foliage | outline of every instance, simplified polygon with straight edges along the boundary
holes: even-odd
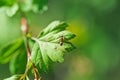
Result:
[[[47,10],[47,5],[46,7],[47,3],[47,0],[0,0],[0,7],[3,8],[3,9],[6,13],[8,16],[12,16],[16,14],[18,10],[19,11],[24,12],[32,11],[36,13],[41,12],[42,14],[42,12]]]
[[[21,80],[26,78],[28,80],[27,74],[28,70],[31,70],[31,68],[33,65],[34,75],[41,74],[41,72],[47,72],[49,69],[50,65],[53,65],[49,62],[63,62],[64,60],[63,55],[67,52],[71,51],[75,48],[72,43],[69,42],[69,40],[75,37],[75,34],[72,33],[66,30],[66,27],[68,27],[68,24],[64,22],[56,21],[55,21],[48,25],[45,29],[41,31],[38,37],[36,38],[30,35],[31,34],[27,32],[28,28],[27,26],[28,24],[26,20],[24,19],[21,24],[21,25],[23,29],[23,38],[20,38],[12,42],[7,45],[0,48],[0,63],[3,64],[10,62],[10,65],[9,63],[11,73],[13,74],[15,74],[11,77],[4,80]],[[35,12],[36,13],[41,13],[48,9],[47,8],[46,3],[47,5],[47,0],[5,0],[3,1],[4,0],[0,1],[0,6],[2,10],[6,12],[8,16],[12,16],[16,14],[18,12],[20,12],[20,15],[25,16],[26,12],[31,11]],[[29,40],[33,40],[35,41],[33,46],[29,46],[29,44],[32,44],[34,43],[32,42],[29,43]],[[29,51],[29,47],[31,47],[32,52]],[[36,75],[35,78],[37,79]],[[27,52],[27,56],[26,54]],[[30,55],[31,53],[31,57]]]
[[[50,64],[54,68],[44,75],[41,73],[43,80],[120,80],[120,75],[119,77],[120,71],[119,72],[120,58],[120,28],[120,24],[119,20],[120,12],[119,10],[120,6],[120,0],[49,0],[48,5],[49,6],[47,11],[42,15],[37,13],[32,10],[29,9],[29,6],[25,6],[25,8],[20,7],[24,12],[29,24],[29,32],[30,32],[32,36],[36,36],[48,23],[52,22],[52,20],[60,20],[67,21],[70,25],[71,26],[66,28],[77,35],[74,39],[70,40],[74,44],[76,45],[77,49],[72,52],[72,54],[67,55],[66,54],[64,63],[60,64],[62,63]],[[3,46],[8,44],[17,39],[22,35],[20,29],[20,24],[21,12],[19,7],[23,5],[24,4],[16,4],[19,6],[17,11],[13,17],[8,17],[6,13],[6,8],[12,7],[12,5],[11,5],[14,0],[0,0],[0,4],[4,5],[3,4],[2,1],[7,2],[5,1],[9,1],[12,3],[11,4],[7,6],[3,5],[5,6],[0,7],[0,48],[4,47]],[[10,72],[11,71],[11,67],[10,66],[8,69],[8,65],[14,63],[14,61],[10,61],[10,63],[4,64],[0,64],[0,80],[2,80],[7,77],[11,76],[9,70],[10,67]],[[16,54],[15,57],[10,59],[16,59]],[[31,45],[31,49],[32,51],[32,47]],[[27,75],[30,77],[32,76]],[[9,14],[10,15],[11,11]]]
[[[21,51],[20,50],[19,48],[20,48],[24,46],[23,41],[23,39],[19,39],[15,41],[10,43],[4,47],[0,49],[0,63],[6,63],[10,61],[15,55],[16,57],[16,53]],[[9,50],[8,51],[8,49],[9,49]]]
[[[64,53],[72,50],[75,48],[72,44],[67,41],[70,40],[70,39],[75,37],[75,35],[74,34],[70,32],[65,30],[66,26],[67,28],[68,26],[66,23],[58,21],[56,21],[52,22],[52,23],[48,25],[48,27],[43,30],[38,37],[38,39],[33,39],[37,42],[34,45],[33,49],[32,50],[32,55],[31,57],[32,61],[37,65],[35,66],[39,66],[40,69],[47,72],[47,71],[49,67],[49,62],[53,61],[54,62],[63,62],[63,57]],[[60,46],[59,42],[61,34],[63,37],[64,35],[65,40],[62,46]]]

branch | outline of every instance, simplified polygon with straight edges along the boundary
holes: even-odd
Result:
[[[29,45],[29,41],[28,43],[29,39],[26,35],[28,34],[28,26],[26,18],[23,17],[21,20],[21,22],[22,28],[21,26],[22,30],[22,31],[25,36],[25,40],[27,53],[27,58],[28,58],[26,67],[25,74],[26,75],[28,71],[28,65],[30,61],[31,53]],[[32,65],[34,72],[35,80],[38,80],[38,75],[37,74],[36,67],[33,62]]]

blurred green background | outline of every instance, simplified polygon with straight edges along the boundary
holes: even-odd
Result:
[[[120,0],[48,0],[48,10],[42,14],[35,14],[31,12],[27,12],[26,14],[28,19],[29,25],[29,30],[32,35],[37,36],[38,33],[51,22],[55,20],[59,20],[68,22],[70,26],[68,29],[69,30],[77,35],[75,39],[71,40],[71,41],[77,48],[73,51],[72,52],[65,55],[65,62],[60,64],[55,64],[53,70],[48,73],[45,77],[45,80],[120,80]],[[20,18],[19,14],[14,15],[16,16],[11,17],[7,17],[5,13],[1,10],[0,11],[0,47],[1,47],[5,44],[21,36],[22,36],[20,26]],[[0,63],[0,80],[11,75],[9,71],[9,67],[7,63],[2,65]]]

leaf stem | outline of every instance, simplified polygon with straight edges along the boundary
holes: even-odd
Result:
[[[39,42],[39,40],[37,38],[33,37],[31,37],[31,39],[37,42]]]
[[[21,22],[22,28],[21,26],[22,30],[22,31],[25,36],[25,40],[27,53],[27,59],[28,57],[26,68],[24,75],[26,75],[28,71],[28,66],[30,61],[31,53],[29,45],[29,39],[26,35],[28,34],[28,26],[26,18],[23,17],[21,20]],[[36,67],[33,62],[32,65],[34,72],[35,80],[38,80],[38,75],[37,74]]]

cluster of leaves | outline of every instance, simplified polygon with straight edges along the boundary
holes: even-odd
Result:
[[[55,21],[50,24],[43,30],[41,32],[37,38],[30,38],[35,41],[35,42],[33,46],[31,56],[31,60],[35,65],[37,68],[39,73],[45,71],[43,72],[47,72],[49,68],[50,62],[62,62],[64,61],[63,57],[64,53],[68,52],[74,49],[75,47],[69,42],[67,41],[75,37],[75,34],[72,33],[66,30],[66,26],[67,28],[68,26],[66,23],[58,21]],[[0,50],[0,63],[6,63],[10,61],[10,65],[11,73],[15,74],[17,73],[22,74],[24,72],[26,63],[26,53],[24,45],[24,41],[23,38],[21,38],[17,40],[4,47]],[[64,36],[64,39],[62,47],[59,43],[60,37],[61,35]],[[22,66],[24,68],[21,68],[21,64]]]
[[[35,64],[38,73],[45,72],[47,72],[48,71],[50,66],[52,62],[62,62],[64,61],[63,54],[70,51],[74,49],[75,47],[68,41],[76,36],[72,33],[66,30],[66,29],[68,26],[68,24],[64,22],[56,21],[55,21],[50,24],[43,30],[40,33],[37,38],[32,37],[25,35],[25,36],[29,38],[29,40],[33,43],[34,43],[31,47],[31,62]],[[20,38],[16,40],[8,44],[7,44],[1,48],[0,49],[0,63],[3,64],[8,63],[9,61],[10,72],[15,75],[11,77],[4,80],[18,80],[25,75],[22,74],[26,71],[25,70],[27,63],[27,57],[26,53],[25,40],[22,38]],[[25,13],[29,11],[32,11],[36,13],[40,12],[41,13],[47,9],[46,3],[47,5],[47,0],[0,0],[0,9],[6,12],[8,16],[12,16],[16,14],[17,11],[19,11],[23,13]],[[60,45],[60,41],[61,37],[59,36],[63,36],[64,38],[64,40],[62,40],[63,45]],[[29,80],[27,76],[26,75],[26,79]],[[16,75],[17,74],[19,75]]]
[[[12,16],[16,14],[18,11],[23,12],[34,11],[32,12],[38,13],[42,13],[42,12],[47,10],[47,0],[0,0],[0,9],[4,11],[5,11],[8,16]]]

